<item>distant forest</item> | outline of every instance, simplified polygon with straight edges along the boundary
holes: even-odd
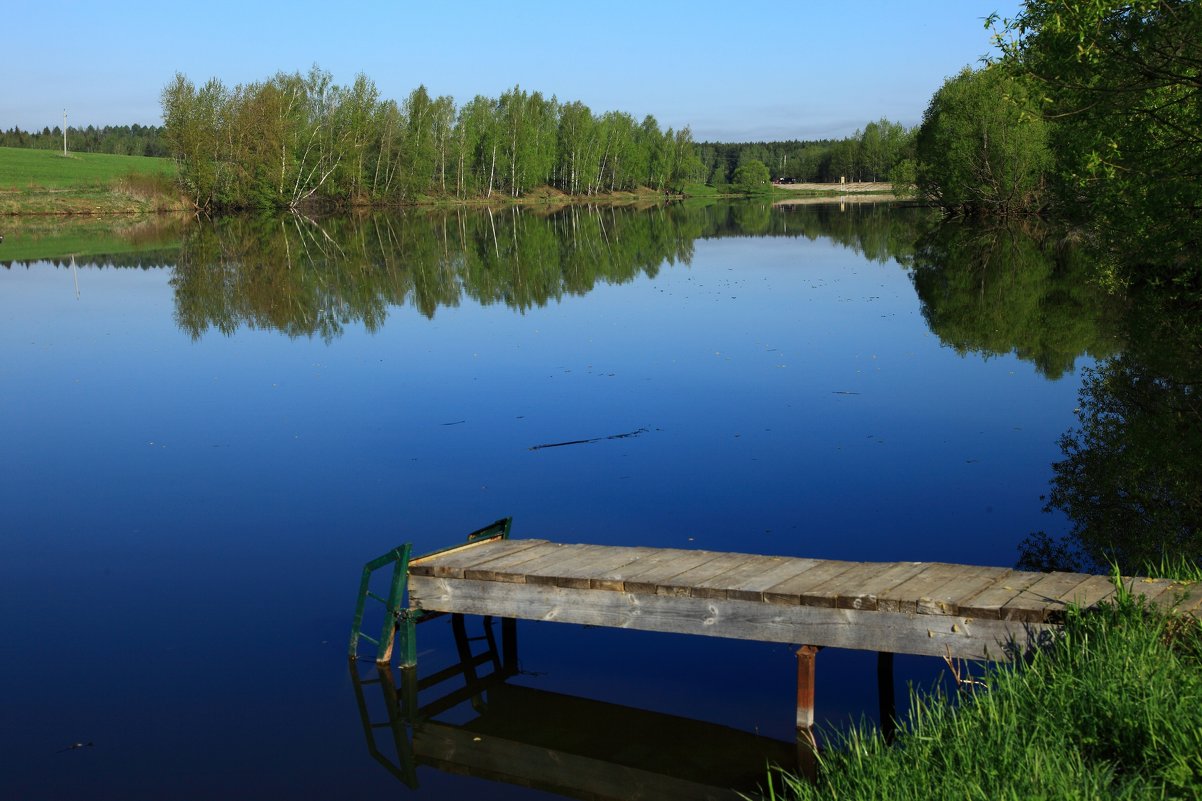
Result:
[[[373,83],[362,75],[349,88],[332,84],[329,74],[316,69],[307,75],[280,73],[266,81],[229,88],[214,80],[198,87],[180,75],[163,92],[164,126],[124,125],[67,129],[69,151],[175,158],[181,183],[198,207],[288,207],[310,198],[351,205],[403,202],[422,196],[468,197],[501,194],[519,196],[548,187],[573,195],[635,190],[682,191],[688,185],[707,184],[720,190],[729,189],[738,168],[757,162],[764,164],[772,181],[826,183],[893,180],[913,184],[915,131],[883,118],[843,139],[746,143],[694,142],[689,128],[661,130],[653,115],[639,120],[623,112],[595,113],[581,102],[564,102],[516,87],[495,98],[479,96],[459,107],[450,96],[432,97],[420,86],[400,103],[380,98]],[[37,131],[0,130],[0,146],[58,150],[64,143],[58,126]]]
[[[67,126],[67,146],[70,152],[100,153],[140,156],[167,157],[170,153],[163,138],[163,128],[158,126],[127,125],[79,128]],[[15,126],[6,131],[0,130],[0,146],[55,150],[61,150],[63,146],[63,135],[61,127],[45,127],[40,131],[25,131]]]
[[[843,139],[745,143],[719,143],[703,142],[698,145],[698,157],[703,165],[704,181],[711,186],[720,187],[730,183],[737,168],[755,160],[767,165],[772,181],[837,183],[844,177],[848,182],[897,180],[902,183],[912,183],[915,131],[883,118]]]

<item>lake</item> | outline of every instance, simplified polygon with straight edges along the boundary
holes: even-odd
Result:
[[[1031,532],[1067,533],[1068,518],[1044,511],[1062,434],[1077,424],[1083,369],[1123,349],[1115,302],[1079,278],[1082,265],[1020,233],[938,225],[927,210],[885,204],[739,205],[378,214],[329,218],[228,219],[128,232],[126,251],[5,264],[0,271],[0,437],[5,444],[0,499],[7,520],[0,543],[0,603],[5,623],[1,743],[5,795],[15,798],[324,798],[378,792],[418,798],[541,798],[543,791],[423,766],[411,791],[369,754],[345,651],[363,562],[405,541],[419,553],[451,545],[489,521],[512,515],[514,536],[573,542],[708,549],[852,560],[922,560],[1012,566]],[[599,701],[777,739],[792,738],[796,661],[788,646],[521,622],[517,687],[540,691],[539,703],[578,720]],[[818,658],[818,720],[830,727],[877,713],[873,654],[826,650]],[[455,662],[455,643],[444,620],[419,627],[419,667]],[[940,681],[940,660],[898,657],[898,684]],[[446,719],[469,722],[477,712],[458,707]]]

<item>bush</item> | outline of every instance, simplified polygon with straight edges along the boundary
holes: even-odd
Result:
[[[732,181],[732,185],[737,191],[750,194],[767,191],[771,188],[770,174],[767,166],[758,160],[750,159],[735,170]]]
[[[1053,163],[1048,144],[1048,128],[1033,97],[1022,82],[995,65],[976,72],[968,68],[946,82],[934,95],[924,115],[916,141],[917,166],[916,175],[918,189],[948,211],[955,214],[1004,216],[1039,210],[1044,201],[1045,175]]]

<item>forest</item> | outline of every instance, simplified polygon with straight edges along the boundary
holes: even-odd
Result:
[[[497,98],[478,96],[460,106],[449,96],[433,97],[420,85],[401,102],[381,98],[374,82],[360,74],[349,87],[334,84],[329,73],[314,67],[307,75],[279,73],[268,80],[229,88],[215,78],[198,87],[179,73],[162,93],[164,136],[179,168],[180,180],[194,203],[201,208],[287,208],[315,199],[342,205],[384,205],[432,196],[459,199],[500,196],[519,197],[546,186],[571,195],[592,195],[646,187],[659,192],[675,191],[700,177],[700,166],[689,128],[662,130],[652,115],[640,121],[622,111],[596,114],[579,101],[566,102],[515,86]]]
[[[99,127],[91,125],[82,128],[67,126],[67,147],[70,152],[99,153],[139,156],[166,157],[170,155],[162,136],[162,127],[134,125],[107,125]],[[60,151],[63,147],[63,131],[61,127],[45,127],[40,131],[25,131],[16,126],[6,130],[0,130],[0,147],[19,147]]]
[[[764,164],[775,181],[886,180],[901,162],[912,163],[913,133],[883,118],[844,140],[748,144],[694,143],[690,128],[662,130],[653,115],[639,120],[622,111],[596,113],[579,101],[564,102],[517,86],[495,98],[477,96],[461,106],[450,96],[433,97],[420,85],[401,102],[381,98],[373,81],[360,74],[350,86],[337,86],[329,74],[315,67],[307,74],[281,72],[267,80],[229,88],[215,78],[199,87],[179,73],[162,93],[164,137],[191,200],[200,208],[287,208],[315,199],[342,205],[384,205],[430,198],[520,197],[546,188],[578,197],[637,190],[678,193],[692,183],[727,188],[739,167],[756,162]]]
[[[767,166],[772,180],[787,183],[815,182],[820,183],[839,183],[841,178],[850,182],[869,181],[892,181],[905,184],[913,184],[913,163],[916,131],[882,117],[843,139],[741,143],[699,143],[698,152],[706,182],[711,186],[722,187],[731,183],[735,171],[749,162],[757,161]]]

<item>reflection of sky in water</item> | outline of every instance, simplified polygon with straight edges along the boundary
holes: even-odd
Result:
[[[80,269],[77,301],[70,271],[41,266],[0,271],[0,433],[6,449],[0,495],[7,522],[0,543],[0,597],[7,633],[1,678],[22,690],[6,703],[3,749],[22,797],[121,797],[295,794],[332,795],[354,773],[356,792],[396,785],[365,753],[342,659],[356,580],[362,561],[406,539],[419,551],[440,547],[498,516],[514,515],[514,535],[587,542],[689,547],[836,558],[1012,564],[1017,542],[1031,530],[1061,526],[1040,511],[1059,435],[1073,423],[1077,376],[1051,383],[1015,357],[959,357],[926,329],[907,273],[895,264],[873,264],[823,239],[699,239],[692,264],[518,314],[503,306],[438,308],[433,320],[396,308],[375,335],[352,323],[332,342],[247,330],[192,341],[175,327],[169,270]],[[789,736],[794,662],[784,646],[524,623],[521,658],[539,686]],[[875,709],[871,656],[826,651],[819,658],[818,716],[838,720]],[[650,431],[634,438],[531,452],[533,445],[624,433],[642,427]],[[431,798],[478,785],[431,775],[422,782]],[[931,661],[901,659],[898,674],[931,681]],[[424,634],[423,647],[449,649],[449,634]],[[57,749],[82,739],[97,747],[52,758]],[[523,793],[480,784],[490,798]]]

